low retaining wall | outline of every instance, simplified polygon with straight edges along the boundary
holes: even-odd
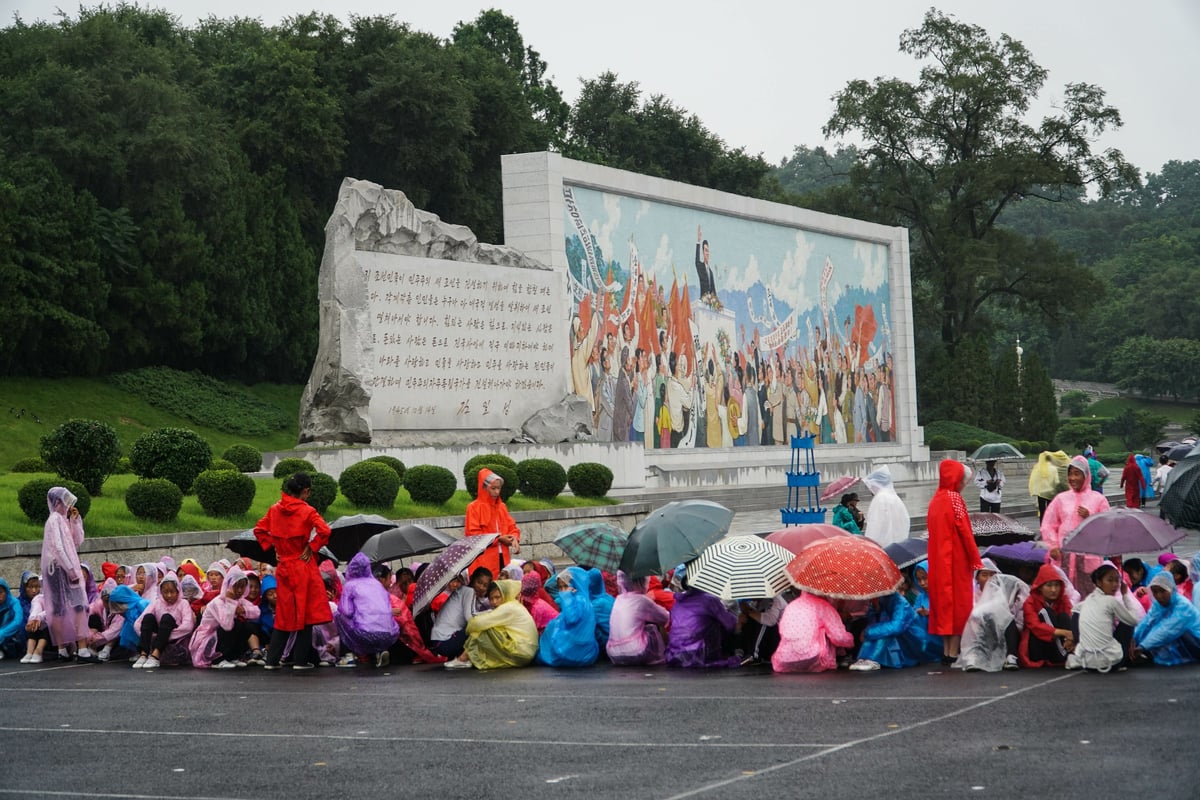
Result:
[[[90,564],[98,576],[101,562],[109,561],[128,565],[156,560],[168,554],[178,562],[193,557],[203,566],[222,558],[234,558],[224,544],[241,530],[225,530],[85,539],[80,548],[81,560]],[[514,512],[513,516],[522,532],[521,558],[564,560],[564,554],[551,542],[563,527],[591,522],[610,522],[629,531],[654,508],[650,503],[635,502],[617,505],[523,512]],[[15,587],[23,570],[40,571],[41,540],[20,542],[0,543],[0,573]],[[453,535],[462,535],[464,524],[464,516],[446,516],[430,518],[399,520],[400,523],[420,523]]]

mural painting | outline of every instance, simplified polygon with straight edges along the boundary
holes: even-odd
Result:
[[[574,186],[564,185],[565,242],[571,310],[569,337],[573,391],[591,401],[597,440],[641,442],[646,448],[788,446],[791,436],[812,433],[822,444],[865,444],[894,441],[894,412],[888,245]]]

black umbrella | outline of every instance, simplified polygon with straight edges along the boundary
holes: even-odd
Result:
[[[274,548],[266,549],[261,547],[251,528],[234,536],[227,542],[226,547],[239,556],[248,558],[255,562],[263,562],[273,566],[277,565],[277,558]],[[322,547],[318,554],[322,557],[331,560],[337,565],[342,561],[327,547]]]
[[[1180,445],[1179,442],[1172,440],[1167,440],[1156,445],[1155,449],[1163,454]]]
[[[910,538],[885,546],[885,551],[899,569],[903,569],[926,559],[928,548],[928,539]]]
[[[1161,515],[1177,527],[1200,530],[1200,457],[1193,457],[1180,462],[1171,471],[1166,489],[1159,504]]]
[[[1196,446],[1192,444],[1182,444],[1173,448],[1166,453],[1168,460],[1173,461],[1181,461],[1191,455]]]
[[[343,561],[347,561],[360,551],[367,541],[375,534],[398,527],[397,523],[375,514],[359,514],[339,518],[330,524],[331,533],[328,547]]]
[[[455,542],[457,538],[420,524],[409,524],[377,533],[367,540],[360,551],[374,563],[393,560],[427,553],[442,549]]]

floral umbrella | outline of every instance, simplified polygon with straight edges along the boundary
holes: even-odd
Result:
[[[984,512],[970,512],[969,517],[976,543],[981,545],[1010,544],[1018,542],[1031,540],[1037,537],[1038,532],[1029,528],[1014,518],[1000,513]]]
[[[838,498],[852,487],[860,483],[862,479],[857,476],[843,476],[831,482],[821,494],[819,499],[823,502],[829,501]]]
[[[500,534],[490,534],[467,536],[454,542],[433,560],[422,572],[416,584],[412,611],[415,616],[426,608],[443,588],[457,575],[474,561]]]

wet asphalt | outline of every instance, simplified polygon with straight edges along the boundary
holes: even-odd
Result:
[[[1200,798],[1194,779],[1200,734],[1200,667],[1134,670],[1106,675],[1042,670],[964,675],[936,666],[862,674],[776,675],[767,667],[705,672],[602,666],[573,671],[531,668],[484,673],[424,666],[314,670],[307,673],[176,669],[135,671],[122,664],[18,664],[6,659],[0,666],[0,797],[211,798],[215,800],[294,798],[784,798],[1137,797]]]

